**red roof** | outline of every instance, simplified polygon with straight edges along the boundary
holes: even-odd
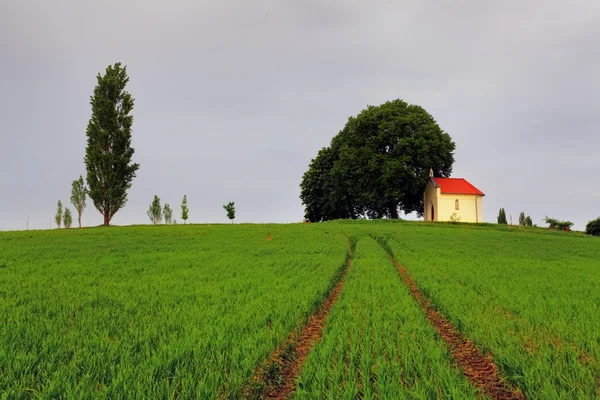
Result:
[[[443,178],[435,177],[433,179],[436,185],[441,188],[441,194],[466,194],[479,195],[483,196],[486,195],[466,180],[462,178]]]

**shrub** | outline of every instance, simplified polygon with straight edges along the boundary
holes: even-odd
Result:
[[[586,234],[596,236],[600,236],[600,217],[596,219],[589,221],[587,225],[586,226]]]
[[[548,224],[550,229],[565,230],[570,229],[574,224],[573,222],[569,221],[562,221],[552,218],[547,217],[549,216],[545,216],[544,221],[544,222]]]
[[[452,222],[460,222],[461,218],[456,212],[455,212],[451,214],[449,219],[451,223]]]

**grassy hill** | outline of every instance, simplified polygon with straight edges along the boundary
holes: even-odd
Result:
[[[483,353],[489,355],[508,384],[529,398],[599,398],[600,373],[600,240],[579,234],[491,225],[461,225],[390,221],[343,221],[318,224],[144,226],[46,231],[0,232],[0,397],[156,397],[239,398],[248,395],[248,385],[256,385],[256,370],[314,315],[340,279],[346,282],[326,321],[322,339],[314,343],[294,382],[296,398],[334,397],[425,398],[439,397],[472,398],[487,394],[464,375],[447,343],[442,339],[396,271],[390,256],[403,265],[435,309]]]

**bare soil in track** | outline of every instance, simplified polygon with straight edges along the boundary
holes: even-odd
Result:
[[[352,263],[352,250],[349,242],[349,256],[337,283],[316,313],[311,315],[299,334],[292,333],[285,344],[272,353],[267,362],[258,369],[254,376],[252,385],[245,392],[245,398],[252,399],[258,398],[265,399],[288,399],[295,389],[296,379],[300,372],[302,366],[311,350],[322,338],[325,326],[331,310],[343,288],[347,275]]]
[[[388,252],[388,256],[397,269],[403,281],[409,288],[412,295],[424,311],[429,321],[438,331],[442,340],[447,343],[450,348],[451,355],[468,379],[487,396],[493,399],[505,400],[510,399],[524,399],[524,395],[520,391],[509,386],[496,365],[489,355],[484,355],[471,340],[463,336],[453,324],[439,311],[435,309],[430,301],[421,291],[406,269]]]

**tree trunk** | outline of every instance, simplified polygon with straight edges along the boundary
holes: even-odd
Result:
[[[109,226],[110,221],[109,212],[107,211],[105,211],[104,216],[104,226]]]
[[[399,218],[398,214],[398,210],[397,203],[392,203],[390,206],[390,218],[393,219],[397,219]]]
[[[81,228],[81,213],[79,213],[78,220],[79,228]]]

